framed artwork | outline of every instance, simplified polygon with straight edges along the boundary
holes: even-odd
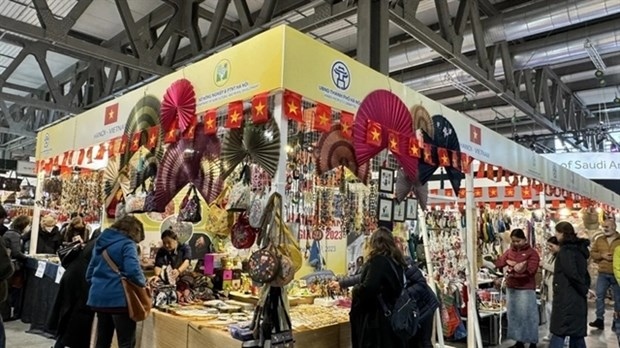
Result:
[[[418,214],[418,204],[417,199],[412,198],[408,198],[406,204],[406,214],[405,218],[408,220],[417,220]]]
[[[398,222],[404,222],[406,219],[406,210],[407,202],[403,201],[399,203],[398,202],[394,202],[394,206],[393,221]]]
[[[378,210],[378,221],[392,222],[393,220],[393,200],[391,199],[385,198],[381,198],[379,199]]]
[[[379,191],[385,193],[393,193],[394,189],[394,170],[393,170],[386,168],[381,168],[380,170],[379,181]]]

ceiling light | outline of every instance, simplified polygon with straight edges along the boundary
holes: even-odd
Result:
[[[613,101],[615,103],[620,104],[620,97],[619,97],[616,95]]]

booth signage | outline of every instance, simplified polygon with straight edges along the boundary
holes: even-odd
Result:
[[[24,161],[17,161],[16,172],[19,175],[29,176],[36,177],[36,163],[32,162]]]
[[[543,154],[543,156],[552,161],[589,179],[617,179],[620,175],[620,153],[604,152],[593,152],[589,153],[563,153]]]

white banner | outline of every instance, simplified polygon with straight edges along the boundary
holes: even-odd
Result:
[[[544,154],[543,156],[554,162],[583,176],[590,179],[617,179],[620,175],[620,153],[616,152],[592,152],[590,153],[560,153]]]

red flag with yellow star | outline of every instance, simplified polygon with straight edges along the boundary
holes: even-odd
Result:
[[[415,137],[410,137],[409,140],[408,152],[409,156],[411,156],[415,158],[421,158],[421,150],[418,143],[418,139]]]
[[[507,198],[514,197],[515,193],[514,187],[510,186],[504,188],[504,197]]]
[[[91,164],[93,161],[93,148],[92,146],[88,148],[86,152],[86,158],[88,162],[86,163]]]
[[[464,173],[469,173],[471,169],[471,158],[468,154],[464,153],[461,153],[461,171]]]
[[[452,150],[450,150],[451,158],[451,166],[456,169],[459,170],[461,169],[460,157],[459,152]]]
[[[217,134],[217,111],[214,109],[207,111],[204,116],[204,133],[207,135],[213,135]]]
[[[139,150],[141,143],[140,145],[141,139],[141,132],[139,131],[132,135],[130,147],[130,151],[133,152],[135,152]]]
[[[111,158],[115,156],[116,154],[116,138],[114,138],[110,140],[108,146],[108,157]]]
[[[303,122],[303,117],[302,113],[301,100],[302,100],[301,95],[290,91],[285,91],[283,100],[284,113],[288,119],[294,120],[298,122]]]
[[[340,122],[341,126],[341,134],[347,139],[352,139],[353,133],[352,129],[353,127],[354,117],[352,113],[344,112],[344,110],[341,114]]]
[[[98,149],[96,154],[95,157],[96,160],[103,160],[105,156],[105,149],[106,151],[105,145],[106,144],[102,143],[98,145]]]
[[[521,193],[522,199],[523,199],[527,200],[532,199],[532,195],[531,188],[528,186],[521,186]]]
[[[227,118],[225,123],[225,127],[231,129],[237,129],[241,128],[243,121],[243,101],[235,101],[228,104],[228,113]]]
[[[380,123],[373,121],[369,120],[368,122],[367,129],[367,135],[366,140],[367,144],[375,146],[381,146],[382,142],[382,126]]]
[[[82,165],[85,157],[85,149],[80,149],[79,152],[78,156],[77,165],[80,166]]]
[[[192,140],[194,139],[197,121],[195,118],[194,118],[185,130],[182,135],[183,139],[187,139]]]
[[[424,144],[424,157],[423,159],[426,164],[432,165],[436,165],[433,159],[432,152],[432,145],[430,144]]]
[[[388,148],[392,153],[397,154],[401,154],[400,147],[400,137],[398,133],[392,130],[388,130]]]
[[[327,132],[331,129],[332,121],[332,110],[329,106],[319,103],[317,105],[315,114],[313,120],[312,128],[319,131],[323,132]]]
[[[68,162],[69,156],[69,151],[65,151],[63,154],[62,166],[66,166]]]
[[[129,135],[125,134],[121,137],[121,141],[118,153],[123,154],[127,152],[128,148],[128,143],[129,141],[128,136]]]
[[[478,187],[479,188],[474,188],[474,197],[477,198],[481,198],[483,196],[483,192],[482,188]]]
[[[488,192],[489,198],[494,198],[498,197],[498,188],[496,187],[488,187]]]
[[[148,149],[152,149],[156,147],[159,139],[160,126],[153,126],[149,128],[148,133],[147,147]]]
[[[445,167],[447,167],[451,166],[451,159],[448,154],[448,150],[447,149],[442,147],[438,147],[437,151],[438,153],[439,165]]]
[[[164,134],[164,143],[168,144],[171,143],[175,143],[178,139],[178,128],[176,119],[175,119],[172,124],[172,125],[168,131]]]
[[[252,106],[252,122],[255,124],[261,124],[266,123],[269,119],[268,94],[269,93],[261,93],[253,97],[251,102]]]

